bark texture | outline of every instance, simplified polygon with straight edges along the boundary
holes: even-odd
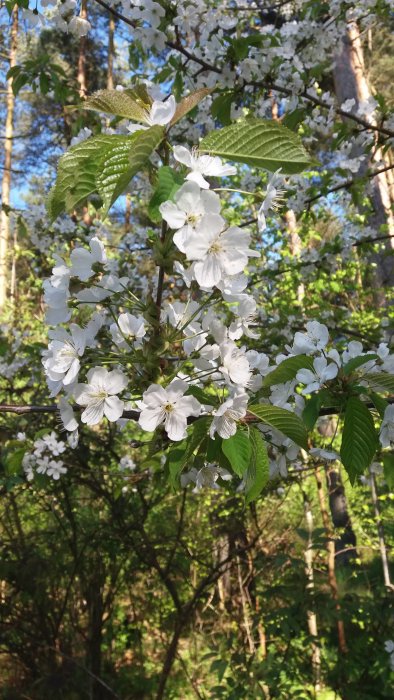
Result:
[[[346,34],[343,38],[341,48],[336,56],[333,76],[336,95],[340,105],[348,99],[355,99],[355,104],[353,110],[357,110],[361,103],[366,101],[373,96],[373,92],[367,81],[362,45],[359,30],[356,22],[350,22]],[[373,257],[373,262],[376,263],[375,286],[380,289],[377,299],[381,305],[385,303],[384,290],[385,286],[394,286],[394,267],[393,262],[394,234],[393,196],[392,177],[389,171],[380,173],[374,177],[371,183],[371,199],[374,212],[367,223],[377,230],[382,226],[387,226],[386,232],[390,237],[379,254]],[[366,159],[360,168],[359,174],[364,175],[367,169],[377,161],[384,161],[385,165],[390,165],[391,154],[384,155],[376,137],[376,143],[370,162]],[[351,153],[353,157],[361,155],[360,148]],[[376,119],[372,115],[368,120],[376,126]]]
[[[13,126],[14,117],[15,99],[12,89],[12,78],[7,81],[6,100],[6,115],[4,149],[4,166],[2,184],[0,222],[0,311],[4,308],[7,298],[8,276],[8,252],[10,236],[10,218],[8,210],[10,203],[12,152]],[[12,16],[9,61],[10,69],[16,65],[17,42],[18,36],[18,5],[13,8]]]

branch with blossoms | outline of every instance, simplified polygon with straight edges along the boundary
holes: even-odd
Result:
[[[173,141],[176,125],[211,92],[201,88],[177,103],[173,95],[158,100],[144,83],[123,91],[103,90],[86,98],[83,109],[111,115],[124,122],[118,133],[84,134],[59,160],[57,180],[48,197],[48,214],[54,222],[64,211],[77,212],[84,206],[97,206],[104,218],[130,181],[149,172],[150,190],[147,212],[151,223],[145,232],[140,256],[157,269],[153,280],[143,280],[108,257],[106,247],[95,231],[87,245],[75,244],[67,258],[57,256],[51,277],[43,283],[50,343],[41,358],[51,398],[56,398],[56,406],[28,407],[1,406],[0,411],[17,413],[58,412],[70,446],[76,448],[80,423],[92,428],[106,421],[120,428],[125,418],[135,421],[142,435],[149,434],[148,443],[164,455],[172,484],[185,486],[191,482],[196,488],[236,479],[248,502],[258,497],[271,477],[287,475],[287,463],[296,461],[300,450],[316,452],[309,435],[319,417],[334,412],[343,417],[343,434],[340,455],[329,445],[322,450],[343,462],[352,481],[368,467],[378,447],[378,434],[383,448],[391,442],[391,404],[381,394],[393,393],[394,359],[385,344],[368,353],[354,340],[341,354],[331,343],[327,327],[315,321],[307,323],[305,332],[297,332],[286,354],[270,357],[258,350],[262,335],[257,321],[258,307],[250,272],[250,259],[259,260],[259,240],[243,227],[228,223],[219,193],[223,190],[239,197],[252,195],[226,183],[238,170],[250,165],[273,172],[265,192],[251,193],[258,205],[259,234],[266,229],[266,217],[277,209],[279,171],[290,176],[307,168],[311,161],[299,138],[281,124],[257,118],[244,119],[207,134],[194,150]],[[40,472],[61,476],[62,464],[43,455],[42,443],[23,455],[23,465],[30,480],[34,475],[34,462],[38,454]],[[212,179],[224,178],[223,187],[210,188]],[[376,415],[380,415],[380,434],[375,428]],[[234,165],[222,162],[225,153]]]
[[[383,124],[379,124],[369,121],[349,110],[345,109],[341,106],[335,106],[326,102],[306,89],[298,93],[298,97],[314,105],[330,111],[334,109],[335,113],[351,121],[367,130],[379,133],[389,138],[394,138],[394,131]],[[183,45],[179,32],[177,32],[177,41],[165,40],[165,46],[182,55],[189,60],[199,65],[204,71],[218,75],[223,74],[223,68],[204,59]],[[271,91],[290,97],[294,97],[294,91],[285,86],[271,80],[248,80],[242,79],[242,84]],[[125,16],[109,4],[103,0],[96,0],[94,1],[122,22],[134,29],[138,27],[138,22]],[[239,7],[236,12],[240,12]]]

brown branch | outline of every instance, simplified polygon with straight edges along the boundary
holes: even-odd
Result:
[[[45,405],[41,406],[35,405],[25,405],[21,406],[8,404],[0,404],[0,413],[14,413],[19,415],[37,413],[55,413],[59,410],[57,405]],[[122,417],[131,420],[138,420],[140,412],[132,410],[127,410],[123,412]],[[79,410],[83,410],[85,407],[73,406],[74,409]]]
[[[17,405],[4,404],[0,406],[0,413],[14,413],[19,415],[37,413],[55,413],[59,410],[57,405],[48,405],[44,406],[30,405],[17,406]],[[336,415],[341,414],[341,409],[337,407],[328,407],[320,409],[319,416]],[[140,412],[135,410],[125,410],[122,415],[121,418],[138,421]],[[247,413],[244,420],[249,423],[255,421],[259,422],[259,421],[254,414]],[[192,416],[188,418],[188,424],[194,423],[198,418]],[[390,397],[386,399],[389,403],[394,403],[394,397]],[[77,410],[83,410],[85,407],[75,406],[72,407]],[[370,403],[366,403],[365,405],[370,408],[374,408],[374,404]]]
[[[357,175],[355,178],[349,179],[329,189],[325,192],[314,196],[307,199],[305,202],[308,205],[320,198],[328,195],[337,191],[351,187],[357,180]],[[366,177],[371,178],[375,177],[377,175],[388,171],[394,169],[394,165],[389,165],[382,168],[372,171],[367,172],[367,173],[359,178],[361,180]]]
[[[394,131],[380,125],[373,124],[352,113],[347,112],[338,107],[326,103],[318,98],[311,95],[305,90],[298,95],[298,96],[312,103],[325,109],[330,110],[333,106],[336,113],[351,120],[364,127],[364,129],[376,131],[384,134],[390,137],[394,137]],[[252,81],[250,82],[245,82],[245,84],[263,88],[270,90],[274,90],[290,97],[294,97],[294,92],[290,89],[270,81]]]

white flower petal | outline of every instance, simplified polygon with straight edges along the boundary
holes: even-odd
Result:
[[[105,399],[104,404],[104,413],[108,420],[112,422],[116,421],[122,416],[124,408],[124,402],[116,396],[110,396]]]
[[[169,438],[172,440],[177,441],[183,440],[186,436],[187,424],[187,419],[182,411],[174,410],[167,414],[165,422],[165,428]]]
[[[153,408],[147,408],[141,411],[139,418],[139,424],[142,429],[149,432],[153,432],[164,420],[166,415],[164,409],[160,406]]]

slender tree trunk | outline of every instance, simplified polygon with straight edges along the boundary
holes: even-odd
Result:
[[[12,78],[7,81],[6,104],[5,139],[4,144],[4,167],[2,183],[0,222],[0,311],[4,308],[6,302],[7,296],[8,258],[8,252],[10,233],[10,217],[7,209],[10,205],[11,174],[12,156],[13,120],[14,115],[15,99],[12,89]],[[16,61],[18,26],[18,7],[16,4],[12,13],[11,36],[9,56],[9,62],[10,68],[16,65]]]
[[[166,686],[177,652],[178,645],[184,624],[185,623],[180,617],[176,624],[170,644],[167,651],[160,677],[159,684],[155,700],[163,700]]]
[[[87,35],[80,37],[77,71],[77,79],[79,86],[79,94],[82,99],[86,99],[88,92],[87,67]],[[84,206],[83,209],[82,219],[86,226],[91,226],[93,219],[89,213],[88,207]],[[81,4],[80,17],[86,20],[88,19],[87,6],[87,0],[82,0]]]
[[[381,518],[378,500],[375,474],[370,467],[370,481],[372,498],[375,514],[375,518],[377,526],[379,543],[383,572],[385,586],[392,591],[394,587],[391,581],[388,558],[383,526]]]
[[[337,622],[338,644],[341,654],[347,654],[347,647],[344,623],[341,617],[341,607],[339,601],[338,587],[335,569],[335,543],[332,536],[330,520],[326,507],[324,489],[320,469],[316,469],[315,472],[320,508],[324,528],[326,534],[326,538],[328,577],[332,597],[335,602],[337,614]]]
[[[89,589],[86,593],[89,609],[89,629],[87,649],[87,666],[91,672],[92,676],[91,681],[90,700],[101,700],[103,695],[103,689],[101,684],[96,678],[100,679],[102,662],[102,642],[103,620],[104,607],[103,602],[104,573],[100,562],[95,570],[97,574],[90,583]]]
[[[109,16],[108,35],[108,57],[107,80],[107,89],[114,89],[114,82],[113,69],[114,65],[115,45],[114,40],[115,24],[115,20],[112,14],[110,12]]]
[[[288,234],[289,248],[291,253],[294,258],[299,258],[302,248],[301,240],[297,230],[297,223],[295,214],[293,210],[289,209],[285,214],[286,229]],[[305,287],[302,281],[297,286],[297,300],[300,306],[302,306],[305,294]]]
[[[360,102],[368,100],[373,94],[367,81],[360,35],[356,21],[348,24],[347,32],[342,41],[342,48],[335,58],[334,77],[334,82],[337,98],[340,104],[349,99],[355,99],[355,108],[359,108]],[[386,171],[375,176],[372,181],[372,194],[371,198],[374,212],[368,223],[378,230],[383,225],[387,226],[387,234],[391,237],[383,247],[383,252],[373,257],[377,266],[375,276],[376,298],[379,304],[385,304],[384,286],[394,286],[394,268],[391,254],[394,247],[394,215],[392,209],[393,200],[392,195],[392,177]],[[391,155],[383,155],[381,147],[376,147],[371,162],[384,160],[389,165]],[[360,166],[359,174],[363,175],[372,163],[366,162]],[[361,155],[361,151],[359,150],[352,155],[356,156]],[[376,123],[374,117],[369,117],[371,123]]]
[[[16,271],[17,255],[17,228],[18,227],[14,226],[13,239],[13,250],[11,271],[10,290],[10,300],[13,314],[15,309],[16,296],[17,292],[17,275]]]
[[[87,73],[86,69],[87,57],[87,36],[80,37],[77,72],[77,79],[79,86],[79,93],[81,98],[85,99],[87,95]],[[82,0],[81,4],[80,17],[85,20],[88,20],[87,9],[87,0]]]
[[[290,209],[285,212],[284,217],[290,252],[294,258],[299,258],[302,248],[302,244],[297,229],[297,222],[294,210]],[[305,285],[301,282],[297,285],[297,300],[301,307],[305,294]],[[278,109],[278,105],[276,100],[272,97],[272,119],[279,122]]]
[[[307,546],[304,553],[305,563],[305,571],[307,580],[307,584],[306,588],[308,596],[312,599],[315,591],[313,564],[313,514],[308,499],[304,496],[304,505],[308,536]],[[307,621],[309,633],[311,637],[313,682],[316,693],[320,690],[321,660],[320,648],[318,642],[318,634],[317,617],[313,602],[307,612]]]
[[[239,589],[241,601],[242,612],[243,620],[243,624],[247,640],[250,654],[255,654],[255,646],[253,638],[253,634],[249,611],[248,604],[245,593],[245,588],[242,574],[242,570],[239,555],[236,559],[237,569],[237,573]]]

